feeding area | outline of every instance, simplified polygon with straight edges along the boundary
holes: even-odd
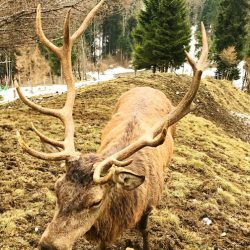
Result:
[[[0,102],[0,249],[78,250],[83,249],[118,250],[247,250],[250,245],[250,131],[249,24],[249,7],[246,0],[241,0],[237,7],[241,17],[233,15],[236,0],[179,0],[173,1],[159,0],[41,1],[14,1],[2,0],[0,4]]]

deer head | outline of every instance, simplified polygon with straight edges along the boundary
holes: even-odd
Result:
[[[164,142],[166,135],[167,129],[187,114],[192,110],[191,105],[199,87],[202,72],[205,66],[208,51],[207,40],[204,27],[202,24],[203,44],[203,50],[197,65],[187,53],[187,58],[193,69],[194,73],[193,81],[187,93],[175,109],[165,117],[153,128],[140,138],[125,148],[109,157],[105,158],[104,156],[97,154],[82,154],[75,150],[74,139],[74,124],[72,115],[75,97],[75,91],[71,60],[71,50],[74,42],[86,29],[88,25],[105,0],[101,0],[92,10],[87,16],[80,27],[74,34],[70,36],[69,27],[69,20],[70,12],[66,15],[64,26],[64,35],[62,47],[57,47],[47,39],[42,29],[41,18],[41,8],[38,4],[36,22],[36,29],[38,37],[45,46],[55,53],[61,63],[64,78],[68,88],[66,100],[64,107],[60,109],[56,109],[46,108],[32,102],[23,95],[17,82],[15,82],[17,91],[22,101],[30,107],[44,114],[59,118],[65,126],[65,138],[62,142],[49,138],[39,131],[32,125],[34,132],[45,142],[60,148],[61,152],[51,153],[41,152],[31,148],[24,142],[19,132],[17,132],[17,137],[22,149],[31,155],[40,159],[58,161],[65,160],[66,164],[66,173],[56,182],[55,187],[57,199],[56,210],[53,219],[43,234],[40,243],[40,248],[44,250],[49,249],[56,249],[65,250],[72,249],[74,243],[79,236],[87,233],[95,224],[98,219],[103,213],[107,207],[109,193],[111,189],[118,188],[126,190],[132,190],[137,188],[144,182],[145,176],[127,169],[126,167],[132,163],[131,156],[138,151],[145,147],[156,147]]]

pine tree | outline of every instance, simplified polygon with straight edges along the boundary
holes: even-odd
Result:
[[[244,58],[250,58],[250,10],[248,10],[248,13],[246,19],[247,19],[246,22],[247,22],[245,32],[246,30],[246,34],[245,39],[243,52]]]
[[[156,67],[163,68],[177,68],[181,66],[185,60],[184,47],[188,47],[190,39],[190,26],[188,20],[186,4],[184,0],[175,0],[171,1],[165,0],[144,0],[145,6],[145,10],[141,11],[139,16],[137,25],[133,32],[134,43],[133,46],[133,59],[135,68],[148,68],[153,67],[155,72]]]
[[[223,62],[219,56],[222,51],[230,46],[234,46],[237,53],[237,57],[240,61],[243,57],[243,49],[246,33],[245,29],[247,12],[248,8],[248,0],[221,0],[219,11],[217,19],[217,23],[215,27],[215,42],[214,40],[216,53],[217,54],[215,58],[217,62],[217,78],[225,78],[227,75],[229,80],[238,79],[239,75],[239,72],[237,68],[237,64],[230,67],[230,74],[228,74],[228,65]]]
[[[204,24],[207,29],[211,26],[213,27],[216,21],[216,20],[218,13],[219,5],[221,0],[206,0],[204,4],[204,5],[201,16],[201,20],[202,20]]]
[[[131,16],[127,15],[126,18],[122,15],[120,14],[116,14],[105,18],[102,27],[102,52],[104,57],[108,55],[110,55],[114,56],[118,54],[120,54],[121,58],[121,62],[122,60],[130,58],[131,54],[131,31],[135,24],[134,25],[135,19]]]
[[[104,55],[116,55],[118,47],[118,41],[122,31],[121,23],[122,17],[120,14],[114,14],[114,15],[107,17],[104,20],[102,28],[103,36],[103,44],[102,46]]]
[[[195,25],[200,22],[201,17],[203,9],[204,1],[206,0],[187,0],[187,2],[189,9],[189,13],[190,21],[192,25]]]

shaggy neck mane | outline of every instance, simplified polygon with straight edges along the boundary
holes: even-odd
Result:
[[[143,211],[138,211],[137,207],[140,203],[142,206],[143,202],[138,195],[137,191],[126,191],[113,187],[115,188],[111,188],[110,193],[107,199],[107,206],[99,218],[91,229],[87,235],[91,239],[100,239],[106,242],[112,242],[118,237],[119,237],[121,233],[128,229],[132,228],[138,221],[141,216]]]
[[[145,195],[139,195],[139,192],[144,194],[145,190],[142,184],[141,188],[140,186],[137,190],[128,191],[111,186],[107,191],[109,194],[106,201],[107,202],[106,206],[107,206],[95,224],[89,232],[87,237],[94,239],[98,238],[106,242],[112,242],[123,232],[127,229],[134,227],[134,226],[142,215],[145,209],[141,209],[146,203],[145,199]],[[120,136],[114,140],[109,140],[103,150],[100,151],[100,154],[104,157],[111,155],[119,151],[128,145],[133,141],[139,137],[141,132],[139,121],[134,115],[131,120],[127,122],[120,125],[121,127],[122,133],[116,133]],[[140,170],[145,173],[143,162],[137,159],[136,170],[140,172]],[[132,169],[136,166],[131,165],[127,167]]]

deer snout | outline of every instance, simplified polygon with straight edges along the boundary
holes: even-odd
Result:
[[[40,246],[40,250],[56,250],[59,248],[57,248],[52,245],[50,245],[46,243],[41,243]]]
[[[49,240],[43,239],[40,241],[39,248],[41,250],[68,250],[72,249],[70,248],[65,245],[60,245],[60,246],[48,241]]]

